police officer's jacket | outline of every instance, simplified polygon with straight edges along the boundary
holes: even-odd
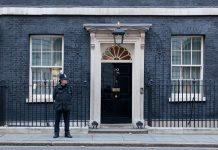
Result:
[[[55,110],[70,110],[72,105],[72,87],[68,85],[64,86],[61,86],[59,83],[57,86],[55,86],[53,93],[53,97]]]

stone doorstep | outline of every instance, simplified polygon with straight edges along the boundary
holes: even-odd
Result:
[[[147,134],[148,132],[149,131],[145,128],[141,129],[135,128],[133,128],[132,124],[102,124],[101,123],[100,128],[97,129],[89,128],[89,133],[97,133],[95,134],[102,133],[111,133],[114,134],[112,133],[120,134],[118,133],[127,134]]]
[[[103,133],[108,134],[120,134],[118,133],[123,134],[148,134],[148,130],[146,129],[126,129],[119,128],[115,129],[89,129],[89,133],[98,134],[98,133],[101,134],[105,134]]]

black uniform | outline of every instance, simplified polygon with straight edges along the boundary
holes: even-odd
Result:
[[[58,84],[55,88],[53,94],[53,98],[55,102],[54,101],[55,113],[55,126],[54,130],[56,136],[57,134],[59,137],[59,131],[60,131],[59,126],[60,120],[63,113],[63,115],[65,126],[65,137],[70,136],[69,126],[70,112],[72,104],[71,99],[72,101],[72,87],[67,85],[65,86],[60,85],[62,84]]]

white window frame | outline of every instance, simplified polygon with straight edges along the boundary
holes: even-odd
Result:
[[[200,67],[200,79],[199,79],[195,81],[200,81],[200,93],[195,93],[197,94],[191,93],[173,93],[172,91],[171,96],[169,99],[170,102],[182,102],[193,101],[193,98],[195,102],[202,101],[206,101],[206,99],[203,94],[203,85],[202,87],[203,81],[203,72],[204,68],[203,63],[204,57],[203,59],[204,49],[204,36],[201,35],[197,36],[192,36],[186,35],[182,36],[178,36],[174,35],[176,36],[171,36],[171,81],[193,81],[193,79],[188,79],[190,80],[184,79],[173,79],[172,76],[172,68],[175,67],[191,67],[189,68],[196,67]],[[182,44],[181,47],[181,64],[177,65],[174,65],[172,61],[173,57],[173,50],[172,45],[173,47],[172,40],[174,37],[179,38],[191,38],[191,63],[190,65],[182,64]],[[193,52],[192,47],[192,39],[195,37],[201,38],[201,64],[199,65],[192,65],[192,56]],[[180,78],[181,76],[181,70],[180,72]],[[192,72],[190,72],[190,73],[192,77]]]
[[[35,85],[32,85],[32,68],[61,68],[61,71],[64,72],[64,36],[62,35],[30,35],[30,59],[29,64],[30,62],[29,69],[29,95],[27,99],[26,97],[26,103],[40,103],[45,102],[45,98],[46,98],[46,102],[53,102],[53,95],[52,91],[48,96],[48,94],[44,95],[45,94],[34,94],[33,96],[32,91],[32,87],[33,89]],[[32,39],[36,37],[41,38],[50,38],[57,37],[62,38],[62,51],[61,49],[62,57],[62,65],[60,66],[32,66]],[[40,99],[40,101],[36,101],[39,99]]]

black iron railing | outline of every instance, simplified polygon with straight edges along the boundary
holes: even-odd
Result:
[[[7,87],[4,81],[0,81],[0,126],[1,126],[5,125],[6,121],[6,98],[7,94],[6,96],[7,90],[6,92],[7,88]]]
[[[194,80],[177,80],[169,82],[162,80],[158,80],[147,85],[147,96],[148,102],[145,101],[146,107],[148,111],[146,116],[147,124],[154,127],[218,127],[218,83],[211,80],[207,81],[203,81],[192,79]]]
[[[207,127],[214,128],[218,127],[218,82],[210,80],[206,81],[194,80],[177,80],[173,81],[159,80],[149,81],[145,89],[145,125],[156,127]],[[0,126],[6,125],[9,126],[26,126],[31,127],[38,126],[45,127],[54,125],[54,111],[52,95],[53,89],[57,82],[45,80],[41,82],[36,82],[30,85],[28,81],[17,80],[15,81],[0,82]],[[87,126],[89,121],[89,89],[87,81],[79,81],[71,82],[70,80],[70,84],[73,88],[72,108],[71,113],[70,126],[79,127]]]
[[[1,126],[5,125],[10,126],[33,126],[31,127],[38,126],[54,126],[54,109],[53,100],[52,96],[53,90],[57,83],[57,81],[50,81],[46,80],[39,82],[32,82],[32,84],[29,84],[28,81],[23,81],[19,80],[19,81],[8,82],[6,86],[0,85],[1,107],[5,109],[0,111],[5,117],[4,119],[0,118]],[[71,112],[70,125],[76,127],[83,127],[88,125],[87,123],[89,119],[89,107],[88,94],[87,80],[82,82],[69,82],[73,89],[72,108]],[[3,102],[6,105],[2,105]],[[7,93],[7,97],[5,96]]]

